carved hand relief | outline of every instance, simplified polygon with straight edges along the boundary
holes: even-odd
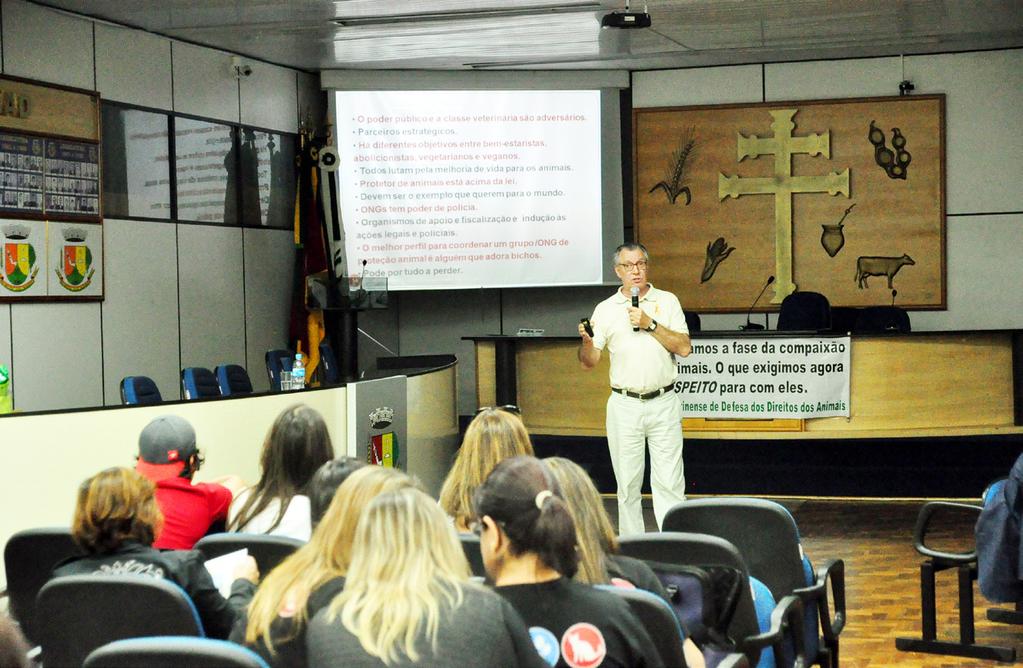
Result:
[[[701,284],[711,279],[719,264],[723,261],[735,250],[734,247],[729,247],[723,237],[719,237],[712,243],[708,243],[705,265],[701,274]]]

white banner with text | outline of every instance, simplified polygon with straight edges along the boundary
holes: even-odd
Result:
[[[698,339],[693,341],[693,353],[685,358],[677,358],[678,375],[676,386],[684,417],[770,419],[775,418],[812,418],[850,415],[850,337],[805,337],[791,338],[742,336],[734,338]]]

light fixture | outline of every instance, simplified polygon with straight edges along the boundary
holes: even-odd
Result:
[[[348,27],[410,23],[433,22],[528,16],[544,16],[552,14],[575,13],[601,10],[600,2],[584,2],[573,4],[555,4],[526,7],[478,9],[470,10],[457,10],[402,14],[338,17],[330,20],[341,27]]]

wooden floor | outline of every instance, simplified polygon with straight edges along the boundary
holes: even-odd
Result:
[[[922,559],[912,546],[913,532],[920,502],[821,500],[781,500],[793,513],[801,532],[805,552],[816,564],[830,558],[842,558],[845,563],[848,620],[840,644],[841,666],[849,668],[878,668],[883,667],[930,668],[1010,665],[991,661],[902,652],[895,649],[895,637],[920,637],[919,565]],[[1015,647],[1023,662],[1023,626],[1010,626],[987,621],[985,613],[990,604],[975,591],[974,600],[977,643]],[[937,585],[938,639],[958,640],[958,610],[955,572],[938,573]],[[949,528],[936,534],[941,548],[956,551],[972,549],[974,514],[941,517],[940,526]],[[654,530],[653,514],[648,508],[645,513],[649,529]],[[612,515],[616,515],[613,500],[606,503]]]

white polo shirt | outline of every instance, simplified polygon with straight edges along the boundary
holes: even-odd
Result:
[[[612,387],[643,393],[659,389],[673,382],[677,375],[674,356],[657,341],[651,333],[643,330],[635,332],[629,321],[627,309],[631,304],[631,296],[623,295],[620,289],[613,295],[596,306],[591,319],[594,332],[593,342],[597,349],[607,350],[610,355],[610,383]],[[640,300],[640,308],[662,326],[679,333],[689,334],[681,304],[674,294],[656,289],[650,284],[650,288]]]

